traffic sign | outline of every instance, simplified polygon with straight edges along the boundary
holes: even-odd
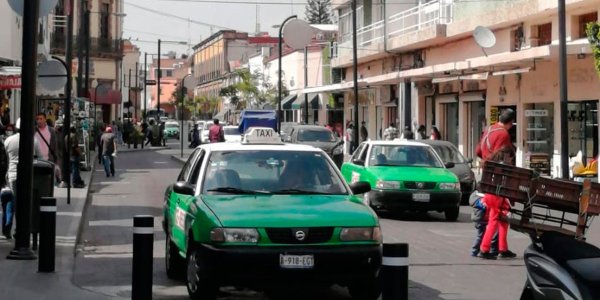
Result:
[[[156,80],[146,80],[146,85],[156,85],[157,81],[156,83]]]

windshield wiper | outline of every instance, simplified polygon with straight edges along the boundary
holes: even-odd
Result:
[[[270,194],[270,192],[264,191],[248,190],[230,187],[220,187],[216,188],[207,190],[207,192],[218,192],[236,194]]]
[[[304,190],[300,189],[281,189],[283,190],[272,191],[273,194],[303,194],[322,195],[331,195],[331,193],[321,192]]]

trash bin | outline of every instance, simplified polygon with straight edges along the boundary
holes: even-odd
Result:
[[[34,246],[37,246],[37,234],[40,230],[39,218],[40,204],[40,197],[53,197],[54,187],[54,163],[48,161],[35,159],[33,162],[33,189],[31,225],[31,231],[34,235]]]

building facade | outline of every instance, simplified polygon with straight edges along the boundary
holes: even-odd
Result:
[[[176,53],[170,51],[167,58],[162,58],[160,62],[161,66],[161,72],[160,99],[158,96],[158,85],[147,86],[150,96],[150,100],[148,109],[156,109],[160,104],[160,109],[165,111],[166,114],[170,117],[175,117],[175,106],[177,85],[181,77],[177,74],[182,70],[189,70],[188,60],[187,56],[184,55],[177,59]],[[158,59],[153,59],[152,63],[149,67],[149,74],[148,79],[157,81],[158,77]]]
[[[144,68],[143,63],[140,63],[141,54],[139,48],[130,41],[124,39],[123,44],[123,59],[122,63],[123,77],[121,81],[121,90],[123,97],[120,111],[124,112],[119,117],[128,118],[132,118],[136,120],[140,120],[142,116],[143,103],[142,103],[144,88]]]

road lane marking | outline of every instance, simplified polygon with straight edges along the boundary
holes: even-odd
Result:
[[[80,212],[57,212],[57,216],[66,216],[77,217],[81,217],[82,215],[82,213]]]

